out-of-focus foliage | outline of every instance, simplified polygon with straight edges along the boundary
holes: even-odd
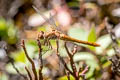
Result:
[[[68,35],[76,39],[83,40],[87,41],[88,32],[86,31],[82,28],[72,28],[68,31]],[[80,45],[87,46],[83,44],[82,44],[78,44]]]
[[[8,79],[7,75],[3,74],[0,74],[0,80],[8,80]]]
[[[90,31],[88,37],[88,41],[92,42],[96,42],[96,34],[95,27],[94,24]],[[95,50],[95,47],[90,46],[89,48],[93,50]]]
[[[17,33],[18,35],[17,30],[12,21],[8,21],[8,23],[5,19],[1,18],[0,19],[0,38],[6,41],[10,44],[15,44],[16,43],[18,38]]]
[[[100,47],[96,47],[90,46],[84,44],[80,44],[75,42],[70,42],[68,43],[68,47],[70,51],[72,50],[74,45],[77,44],[78,46],[78,50],[74,57],[74,60],[76,64],[77,68],[85,66],[81,64],[86,63],[89,67],[89,69],[86,75],[87,80],[102,80],[108,73],[108,79],[104,79],[106,80],[110,80],[111,76],[111,63],[108,59],[108,58],[113,56],[115,53],[114,49],[112,47],[112,41],[110,36],[107,32],[105,28],[105,23],[101,28],[100,24],[103,23],[104,19],[107,15],[108,19],[109,17],[110,23],[115,26],[112,27],[113,31],[117,37],[119,42],[118,46],[120,46],[119,33],[120,21],[119,17],[120,13],[120,1],[118,0],[83,0],[74,0],[70,1],[66,0],[66,1],[62,3],[62,0],[40,0],[40,2],[36,0],[34,2],[26,0],[23,0],[23,2],[18,0],[20,2],[15,2],[10,6],[12,7],[6,8],[2,8],[7,6],[6,5],[0,8],[0,50],[5,45],[1,43],[3,42],[1,41],[5,41],[7,44],[9,50],[8,50],[7,54],[12,58],[15,65],[19,70],[22,74],[26,75],[25,66],[29,67],[30,68],[31,66],[26,57],[23,51],[20,46],[20,43],[21,39],[25,39],[26,48],[28,52],[28,55],[32,58],[35,63],[37,71],[38,71],[39,66],[37,60],[38,62],[38,48],[36,39],[39,32],[39,31],[43,31],[47,33],[51,32],[51,26],[62,33],[64,33],[73,38],[86,41],[93,42],[100,44]],[[50,50],[50,46],[44,45],[44,40],[41,40],[41,42],[43,50],[42,54],[44,67],[42,72],[44,77],[49,80],[55,79],[62,80],[67,80],[67,76],[65,72],[64,68],[61,64],[56,55],[56,39],[52,40],[50,40],[52,47]],[[18,74],[13,67],[8,59],[5,55],[5,59],[0,58],[0,80],[16,80],[9,77],[11,77],[11,75],[18,76]],[[50,25],[49,22],[45,21],[38,13],[36,14],[32,6],[34,6],[31,4],[35,4],[38,6],[43,6],[41,7],[40,7],[40,11],[43,15],[47,15],[47,18],[50,18],[49,12],[50,12],[58,27],[54,27],[54,25]],[[71,69],[67,53],[64,46],[64,40],[59,40],[60,44],[59,45],[60,49],[59,47],[60,56],[66,61],[67,65]],[[74,80],[73,76],[70,76],[70,80]],[[1,11],[1,10],[5,10],[9,9],[10,8],[7,13],[5,12],[7,11]],[[4,12],[5,15],[2,16],[3,12]],[[11,17],[10,13],[11,14],[14,13]],[[11,13],[12,9],[14,11]],[[115,80],[119,80],[120,78],[118,79]],[[2,4],[1,1],[0,4]],[[0,55],[2,54],[1,52]]]
[[[99,54],[103,54],[102,53],[108,46],[109,48],[109,46],[111,42],[110,35],[106,34],[108,35],[101,36],[97,41],[99,44],[103,44],[101,46],[96,48],[96,52]]]

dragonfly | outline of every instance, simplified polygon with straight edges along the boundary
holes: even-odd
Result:
[[[77,39],[76,39],[64,34],[57,30],[53,27],[52,28],[51,26],[52,30],[51,32],[46,34],[45,36],[43,31],[40,32],[40,36],[38,37],[46,39],[57,38],[61,40],[74,42],[88,45],[96,47],[99,47],[101,45],[99,44],[94,42],[90,42]],[[53,26],[53,24],[56,28],[58,26],[56,25],[52,15],[50,13],[50,19],[49,19],[44,15],[34,6],[33,7],[37,13],[41,15],[42,18],[46,20],[47,23]],[[43,37],[43,35],[44,35],[44,36]]]

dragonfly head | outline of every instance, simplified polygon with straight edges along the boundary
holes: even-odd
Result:
[[[42,31],[40,31],[38,35],[38,38],[44,38],[44,32]]]

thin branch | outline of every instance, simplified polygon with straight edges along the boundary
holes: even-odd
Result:
[[[21,76],[26,80],[26,76],[25,76],[22,74],[20,72],[15,65],[14,62],[11,62],[11,63],[13,67],[20,76]]]
[[[75,45],[73,49],[72,53],[73,57],[74,55],[77,51],[77,45]]]
[[[72,74],[76,79],[78,76],[77,73],[76,75],[77,71],[73,58],[73,56],[69,51],[67,47],[67,43],[65,41],[65,48],[70,59],[70,64],[72,68],[73,72]]]
[[[73,57],[72,56],[67,47],[67,42],[65,42],[65,46],[64,44],[66,50],[69,57]]]
[[[85,80],[86,80],[85,75],[88,71],[89,69],[88,70],[89,66],[86,66],[84,70],[83,70],[79,76],[80,77],[84,78],[82,79]]]
[[[57,53],[59,53],[59,40],[56,40],[57,48]]]
[[[38,36],[37,43],[39,48],[38,53],[39,51],[39,61],[40,65],[39,72],[39,80],[43,80],[42,69],[43,69],[43,65],[42,54],[42,49],[41,44],[39,38],[39,34]]]
[[[21,46],[22,46],[24,51],[27,58],[31,64],[32,66],[32,70],[34,74],[35,80],[38,80],[37,73],[34,62],[33,61],[28,55],[25,45],[24,40],[22,40]]]
[[[70,80],[70,74],[67,70],[66,72],[68,80]]]
[[[23,80],[26,80],[26,76],[25,76],[22,74],[20,72],[16,66],[15,65],[13,61],[13,57],[12,59],[8,54],[8,52],[7,47],[4,47],[5,52],[6,50],[7,57],[15,70],[16,70],[17,73],[25,79]]]
[[[26,70],[30,80],[32,80],[32,75],[26,66],[25,69]]]
[[[89,66],[86,66],[84,70],[82,71],[80,75],[83,76],[84,76],[89,69],[88,70]]]
[[[119,76],[120,76],[120,48],[119,50],[117,39],[114,33],[115,32],[113,32],[111,27],[113,26],[108,23],[108,18],[106,18],[105,21],[106,28],[111,38],[112,42],[112,46],[116,54],[115,53],[115,57],[114,55],[111,59],[108,59],[112,62],[112,66],[113,72]]]
[[[71,74],[73,74],[71,70],[69,69],[67,65],[63,59],[59,54],[59,50],[58,52],[59,48],[59,42],[60,41],[56,40],[57,48],[57,55],[59,59],[62,63],[65,69]]]
[[[108,18],[105,19],[105,25],[106,25],[106,28],[108,32],[110,34],[111,39],[113,43],[112,45],[115,52],[115,53],[120,53],[120,51],[118,50],[118,42],[117,39],[114,33],[113,33],[111,28],[112,28],[112,25],[111,25],[108,23]],[[117,55],[117,54],[116,55]],[[116,56],[117,57],[117,56]]]
[[[108,18],[106,18],[105,21],[106,28],[111,38],[112,42],[112,46],[116,54],[115,55],[118,60],[119,60],[120,56],[120,50],[118,46],[118,42],[116,37],[114,33],[111,28],[112,28],[112,24],[111,26],[108,22]]]
[[[81,66],[78,71],[78,76],[79,74],[82,70]]]
[[[112,31],[112,27],[114,27],[108,23],[108,18],[106,17],[105,21],[105,25],[108,33],[109,33],[112,40],[115,44],[118,44],[117,40],[115,39],[117,39],[115,35]]]

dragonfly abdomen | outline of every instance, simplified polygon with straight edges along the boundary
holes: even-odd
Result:
[[[63,34],[61,34],[60,37],[60,39],[64,40],[69,41],[80,43],[88,45],[97,47],[100,46],[100,45],[94,42],[91,42],[79,40],[68,36]]]

